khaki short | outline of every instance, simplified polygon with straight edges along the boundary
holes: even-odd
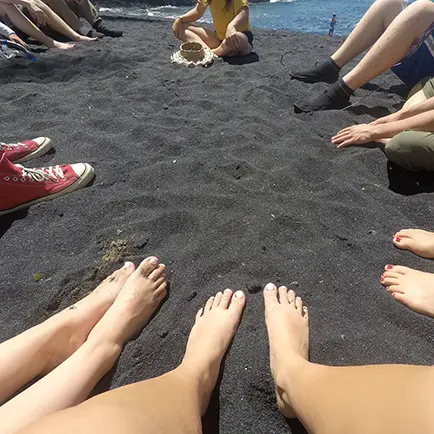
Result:
[[[434,133],[420,131],[406,130],[393,137],[385,146],[385,153],[388,159],[405,168],[411,171],[419,171],[423,170],[430,171],[434,171]],[[434,78],[426,77],[415,86],[419,89],[421,87],[426,98],[430,98],[434,97]]]

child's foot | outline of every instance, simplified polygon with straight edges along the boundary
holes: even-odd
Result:
[[[202,407],[202,411],[204,412],[208,404],[209,399],[217,381],[222,359],[238,327],[245,304],[245,297],[243,291],[238,291],[234,294],[232,290],[226,289],[223,293],[219,292],[208,300],[204,308],[200,309],[196,316],[196,320],[190,334],[184,358],[180,369],[186,369],[194,373],[195,377],[199,376],[202,386],[200,389],[205,392],[201,399]]]
[[[75,44],[73,43],[64,43],[56,41],[53,41],[53,46],[49,48],[56,48],[62,50],[67,50],[71,49],[75,47]]]
[[[66,309],[60,312],[46,321],[47,327],[54,327],[57,332],[53,334],[51,341],[47,348],[50,353],[49,362],[43,372],[45,373],[49,372],[65,360],[81,346],[86,340],[89,334],[95,325],[103,316],[115,300],[121,289],[134,270],[134,264],[127,262],[122,268],[116,271],[102,282],[93,292],[78,302]]]
[[[425,258],[434,259],[434,233],[423,230],[415,229],[405,229],[394,234],[393,239],[393,244],[398,248],[411,251],[417,255]]]
[[[88,341],[94,340],[109,342],[121,347],[137,333],[141,329],[145,326],[166,294],[166,281],[164,273],[165,267],[163,264],[158,264],[158,259],[155,257],[149,257],[143,261],[136,270],[128,279],[123,286],[118,296],[113,304],[104,316],[93,329],[88,338]]]
[[[434,274],[422,272],[401,266],[386,265],[385,270],[381,278],[381,283],[391,294],[395,299],[416,312],[432,317],[434,317]]]
[[[277,289],[274,284],[269,283],[264,287],[265,319],[268,333],[270,349],[270,365],[276,388],[277,403],[280,410],[285,417],[291,418],[296,417],[290,399],[291,376],[297,374],[300,365],[308,360],[309,340],[308,315],[307,307],[303,305],[301,298],[295,296],[295,292],[282,286]]]

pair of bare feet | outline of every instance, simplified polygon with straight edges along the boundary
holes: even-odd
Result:
[[[75,47],[75,43],[71,42],[61,42],[54,40],[53,40],[51,45],[47,45],[51,48],[56,48],[62,50],[67,50],[71,49]],[[81,35],[77,33],[77,35],[74,40],[76,42],[95,42],[99,41],[99,39],[95,37],[90,37]]]
[[[381,284],[386,287],[387,291],[391,293],[392,297],[414,311],[434,318],[434,274],[423,272],[406,267],[387,264],[385,270],[381,277]],[[434,233],[416,229],[407,229],[397,232],[393,237],[393,244],[400,249],[408,250],[419,256],[430,259],[434,259]]]
[[[147,323],[166,294],[165,265],[159,264],[157,258],[151,257],[144,260],[136,270],[133,263],[127,262],[123,268],[115,272],[101,283],[92,293],[77,303],[47,320],[47,325],[57,331],[45,351],[49,351],[45,373],[53,369],[74,352],[86,341],[108,341],[121,347]],[[205,411],[210,396],[217,381],[222,359],[238,327],[246,300],[244,292],[227,289],[210,298],[197,314],[195,323],[191,331],[184,357],[180,367],[199,378],[203,395],[201,411]],[[308,313],[300,298],[295,296],[294,291],[269,283],[264,289],[265,315],[270,343],[270,362],[273,375],[276,380],[276,389],[279,407],[286,416],[293,416],[288,397],[283,390],[279,379],[286,373],[288,366],[302,360],[307,360],[308,352]]]

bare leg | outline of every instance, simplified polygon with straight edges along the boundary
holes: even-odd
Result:
[[[0,403],[2,403],[20,388],[36,377],[52,370],[67,358],[81,346],[94,326],[100,319],[114,301],[121,288],[134,269],[133,264],[127,262],[122,269],[115,272],[103,282],[89,295],[75,304],[57,314],[40,324],[11,339],[0,344]]]
[[[77,16],[69,6],[66,0],[41,0],[49,7],[72,28],[75,32],[80,33],[82,26],[81,22]]]
[[[1,434],[11,434],[39,419],[55,412],[78,404],[83,401],[106,372],[112,367],[119,356],[123,346],[135,332],[145,325],[164,296],[166,285],[164,275],[164,265],[157,265],[157,259],[152,257],[141,263],[137,269],[126,281],[115,301],[102,318],[92,330],[83,345],[61,364],[42,379],[1,407],[0,406]]]
[[[60,429],[67,434],[71,433],[90,432],[97,434],[107,434],[123,432],[133,433],[146,432],[158,434],[167,433],[202,433],[200,418],[207,406],[212,391],[216,383],[222,359],[237,328],[245,302],[244,294],[239,290],[233,297],[232,290],[225,290],[224,294],[220,293],[208,300],[206,306],[198,312],[195,324],[191,332],[183,361],[179,367],[163,376],[120,388],[93,398],[77,407],[56,414],[42,420],[27,429],[24,433],[31,434],[54,432]]]
[[[90,38],[86,36],[81,35],[75,31],[61,18],[54,12],[44,3],[42,1],[38,1],[37,5],[44,11],[48,18],[47,25],[59,33],[65,36],[74,41],[87,41],[89,42],[98,41],[98,38]]]
[[[241,32],[237,32],[236,36],[238,39],[240,50],[234,51],[226,39],[221,43],[219,47],[213,50],[214,54],[220,57],[227,56],[235,56],[237,55],[242,56],[246,56],[252,52],[252,47],[248,40],[247,36]]]
[[[357,89],[403,59],[413,44],[426,30],[434,21],[434,3],[428,0],[419,0],[409,6],[393,20],[387,29],[354,69],[343,77],[344,82],[353,90]]]
[[[13,25],[27,35],[39,41],[44,44],[49,48],[68,49],[73,48],[75,44],[67,44],[56,41],[46,35],[25,16],[15,5],[9,4],[2,4],[1,7]]]
[[[345,64],[370,47],[377,41],[392,22],[402,10],[402,0],[376,0],[368,10],[342,45],[331,57],[339,67],[343,67]]]
[[[195,42],[199,43],[204,47],[212,49],[216,48],[220,46],[221,42],[216,36],[214,32],[204,28],[196,27],[187,23],[185,25],[184,23],[181,37],[182,42]]]
[[[284,414],[290,417],[297,416],[310,433],[332,434],[382,434],[386,433],[403,434],[410,432],[431,433],[434,428],[434,404],[431,398],[434,385],[434,368],[402,365],[379,365],[352,367],[330,367],[307,362],[308,342],[308,316],[301,299],[295,297],[294,292],[281,287],[277,290],[273,284],[268,284],[264,291],[266,321],[270,344],[270,355],[271,369],[275,380],[279,407]]]

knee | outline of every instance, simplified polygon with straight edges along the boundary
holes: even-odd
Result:
[[[430,0],[416,0],[415,2],[410,5],[407,9],[417,16],[426,16],[428,13],[431,17],[433,13],[434,15],[434,3]]]
[[[392,138],[386,145],[384,150],[386,155],[389,160],[411,171],[434,170],[434,152],[433,154],[428,146],[424,146],[421,138],[419,132],[411,131],[404,131]]]

